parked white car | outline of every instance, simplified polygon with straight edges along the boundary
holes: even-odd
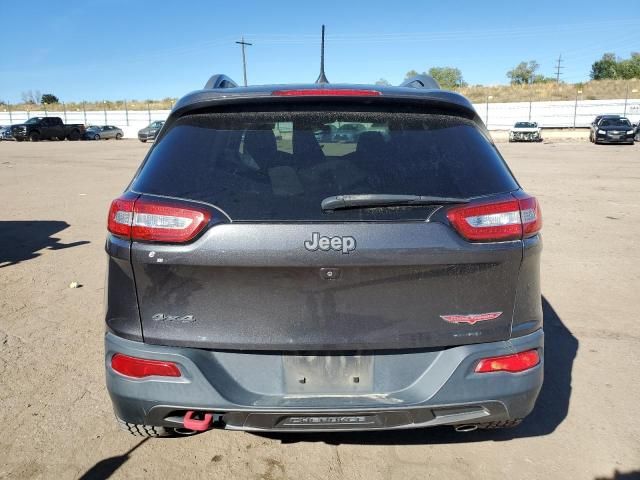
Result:
[[[534,142],[538,142],[542,141],[541,129],[536,122],[516,122],[510,130],[509,135],[509,142],[524,141]]]
[[[0,141],[5,140],[5,141],[9,140],[13,140],[13,138],[11,134],[11,127],[9,126],[0,126]]]

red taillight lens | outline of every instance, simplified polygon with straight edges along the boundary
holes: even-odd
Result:
[[[358,89],[326,89],[304,89],[282,90],[277,90],[272,93],[273,96],[380,96],[382,93],[376,90]]]
[[[114,200],[111,205],[108,216],[108,229],[112,234],[123,237],[130,238],[131,234],[131,225],[133,218],[133,210],[136,197],[131,197],[126,195]]]
[[[166,361],[152,360],[133,357],[117,353],[112,357],[111,366],[113,370],[125,376],[136,378],[142,378],[152,376],[180,377],[181,373],[178,367],[175,363]]]
[[[540,358],[537,350],[531,350],[523,352],[501,356],[491,357],[480,360],[475,369],[475,373],[485,373],[503,371],[514,373],[523,371],[534,367],[540,363]]]
[[[539,232],[542,225],[541,213],[536,198],[521,194],[518,198],[497,201],[489,203],[474,203],[451,208],[447,213],[447,217],[456,230],[467,240],[479,242],[516,240],[534,235]]]
[[[542,229],[542,218],[540,206],[536,198],[527,196],[519,199],[519,202],[523,227],[523,236],[526,238],[536,234]]]
[[[113,234],[134,240],[173,243],[184,243],[194,238],[207,225],[211,218],[211,214],[207,209],[184,205],[179,203],[151,200],[144,198],[132,199],[125,196],[113,201],[109,212],[108,229]]]

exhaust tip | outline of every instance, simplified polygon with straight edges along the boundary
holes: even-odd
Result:
[[[478,425],[474,424],[465,424],[461,425],[458,425],[454,426],[455,431],[461,433],[466,433],[474,431],[478,429]]]
[[[178,427],[173,429],[174,433],[175,433],[182,436],[189,436],[194,435],[200,433],[200,432],[186,428],[182,427]]]

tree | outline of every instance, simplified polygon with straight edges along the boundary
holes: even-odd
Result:
[[[465,86],[468,85],[464,82],[461,71],[457,68],[451,67],[431,67],[428,72],[419,73],[415,70],[411,70],[405,74],[405,80],[418,75],[430,75],[439,83],[441,87],[448,89]]]
[[[592,80],[613,79],[618,78],[618,62],[615,53],[605,53],[600,60],[597,61],[592,64],[590,76]]]
[[[528,62],[522,62],[520,63],[506,74],[512,84],[520,85],[525,84],[532,84],[545,78],[540,75],[536,75],[536,71],[539,69],[539,65],[536,61],[532,60]]]
[[[429,69],[428,74],[434,78],[439,83],[441,87],[448,89],[465,86],[466,84],[463,79],[461,71],[457,68],[451,67],[433,67]]]
[[[34,94],[32,90],[28,90],[30,91],[23,91],[21,94],[21,98],[23,103],[28,104],[33,104],[37,103],[35,100]]]
[[[391,85],[386,79],[382,78],[381,78],[375,82],[375,85],[385,86],[389,86]]]
[[[59,101],[58,97],[52,94],[48,93],[44,94],[43,94],[41,99],[42,103],[47,104],[57,104],[60,102]]]
[[[597,61],[592,64],[590,76],[593,80],[614,79],[627,79],[640,78],[640,52],[633,52],[629,59],[620,59],[613,53],[606,53]]]
[[[618,71],[620,78],[627,79],[640,78],[640,53],[634,51],[631,55],[630,59],[618,61]]]

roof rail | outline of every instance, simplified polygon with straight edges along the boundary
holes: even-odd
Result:
[[[438,83],[431,75],[416,75],[405,80],[400,86],[403,87],[417,88],[436,89],[441,89]]]
[[[234,88],[239,86],[232,79],[227,76],[223,74],[216,74],[211,76],[209,80],[205,83],[204,89]]]

